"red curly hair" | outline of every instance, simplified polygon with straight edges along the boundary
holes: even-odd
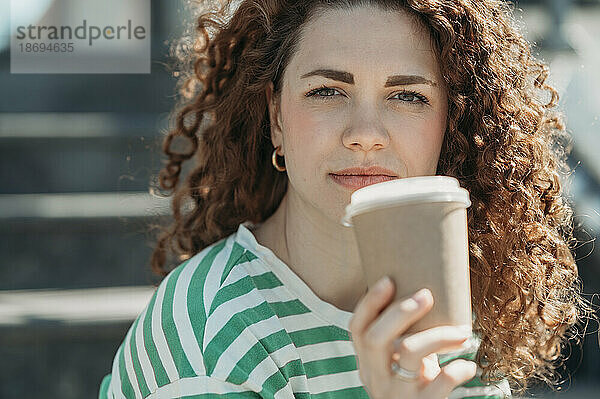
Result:
[[[271,166],[270,126],[265,87],[273,81],[276,95],[280,94],[283,73],[297,46],[304,24],[323,9],[372,5],[388,10],[405,10],[427,28],[448,90],[448,124],[436,174],[454,176],[470,193],[472,205],[468,210],[468,226],[473,309],[476,315],[474,330],[483,337],[476,361],[484,368],[483,378],[506,376],[519,393],[534,379],[555,385],[562,345],[578,335],[576,326],[594,314],[590,303],[582,296],[577,267],[571,251],[574,247],[572,208],[563,196],[561,177],[570,175],[566,159],[571,149],[571,138],[567,133],[560,113],[553,109],[558,101],[557,91],[546,83],[549,68],[534,57],[514,21],[511,5],[499,0],[303,0],[202,1],[193,31],[172,47],[180,61],[179,100],[173,112],[173,126],[164,139],[163,150],[169,160],[159,176],[160,187],[172,194],[173,222],[164,227],[150,260],[153,271],[163,277],[179,262],[233,232],[246,220],[259,224],[274,213],[287,189],[288,177]],[[174,151],[175,140],[187,140],[187,151]],[[193,164],[182,183],[182,164],[192,158]]]

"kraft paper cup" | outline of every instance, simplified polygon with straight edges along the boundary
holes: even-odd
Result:
[[[342,221],[344,225],[352,228],[355,234],[366,281],[370,289],[384,274],[390,276],[396,283],[396,299],[409,297],[422,288],[430,288],[434,298],[434,306],[426,315],[407,330],[405,335],[440,325],[472,326],[467,219],[466,209],[471,205],[468,191],[460,187],[458,180],[447,176],[422,176],[392,180],[367,186],[353,192]]]

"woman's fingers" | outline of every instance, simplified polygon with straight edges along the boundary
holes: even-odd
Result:
[[[425,386],[421,392],[420,397],[427,398],[443,398],[448,397],[453,389],[463,384],[471,379],[476,375],[477,367],[475,363],[471,361],[463,359],[457,359],[442,368],[437,376],[432,382]]]
[[[433,298],[430,290],[424,289],[411,297],[406,299],[396,301],[387,307],[377,320],[369,327],[365,333],[365,341],[388,355],[381,357],[380,367],[390,368],[390,355],[394,349],[394,340],[428,312],[431,308],[433,304]],[[421,360],[425,355],[408,363],[402,358],[398,363],[403,367],[415,371],[419,370],[422,364]]]
[[[396,301],[386,308],[380,316],[369,328],[365,335],[372,341],[378,341],[389,340],[390,343],[409,327],[418,320],[430,309],[433,304],[433,298],[431,293],[427,288],[419,291],[411,297]]]
[[[357,337],[361,335],[378,316],[381,311],[389,302],[394,291],[392,288],[393,284],[389,278],[381,278],[373,288],[368,290],[366,294],[361,299],[357,305],[349,323],[349,328],[353,337]]]
[[[391,356],[394,348],[393,341],[401,334],[405,331],[415,322],[428,312],[433,304],[433,298],[429,290],[421,290],[418,295],[405,299],[395,301],[387,307],[371,325],[367,329],[364,333],[362,345],[365,350],[374,354],[372,367],[376,369],[379,374],[383,375],[387,374],[391,375]],[[420,359],[418,363],[407,365],[402,361],[398,362],[402,367],[409,368],[414,371],[420,370],[422,364]]]
[[[381,280],[363,296],[357,305],[349,323],[349,328],[352,340],[355,348],[361,381],[367,386],[372,386],[374,384],[381,386],[381,381],[371,381],[379,376],[385,375],[380,365],[380,359],[389,358],[390,354],[382,353],[380,349],[375,349],[372,344],[365,339],[365,332],[373,322],[393,298],[394,289],[393,282],[389,279],[384,279]]]
[[[471,332],[469,327],[443,326],[431,328],[411,335],[394,340],[394,359],[398,359],[399,363],[408,367],[412,365],[416,367],[421,364],[421,359],[433,353],[438,353],[443,351],[460,349],[461,345],[470,337]]]

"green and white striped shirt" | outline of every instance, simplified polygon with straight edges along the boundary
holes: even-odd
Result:
[[[259,244],[250,230],[253,226],[247,222],[239,225],[238,231],[214,243],[180,265],[164,278],[144,310],[133,323],[115,356],[111,372],[101,382],[99,398],[271,398],[369,398],[360,380],[354,349],[349,333],[348,323],[352,314],[322,300],[282,261],[269,249]],[[511,397],[506,379],[501,384],[484,386],[478,376],[454,390],[450,398],[498,398]],[[470,350],[460,356],[473,359],[479,343],[473,336]],[[453,355],[440,356],[440,364],[450,361]]]

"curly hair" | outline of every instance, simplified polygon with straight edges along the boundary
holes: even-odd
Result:
[[[169,160],[159,174],[160,187],[172,196],[173,222],[162,229],[150,261],[153,272],[165,277],[175,264],[235,231],[244,220],[259,224],[274,213],[287,189],[288,177],[273,168],[270,161],[273,149],[265,87],[273,81],[275,96],[280,94],[283,73],[298,44],[303,26],[323,9],[372,5],[388,10],[404,10],[426,26],[448,90],[448,123],[436,174],[453,176],[469,191],[472,205],[468,210],[468,225],[472,297],[475,316],[474,330],[482,339],[476,362],[482,366],[484,380],[506,376],[519,393],[525,390],[533,379],[556,385],[562,345],[579,336],[577,328],[582,321],[595,315],[590,302],[582,296],[582,285],[572,250],[574,246],[572,209],[563,193],[563,176],[569,176],[567,158],[572,146],[560,112],[554,109],[558,101],[557,91],[546,83],[549,67],[532,56],[529,44],[521,34],[512,15],[512,5],[499,0],[304,0],[250,0],[199,3],[194,30],[172,47],[179,64],[178,102],[171,115],[173,126],[164,137],[163,150]],[[187,151],[174,151],[175,141],[183,138]],[[182,174],[183,163],[194,158],[193,168]],[[178,257],[168,262],[169,255]]]

